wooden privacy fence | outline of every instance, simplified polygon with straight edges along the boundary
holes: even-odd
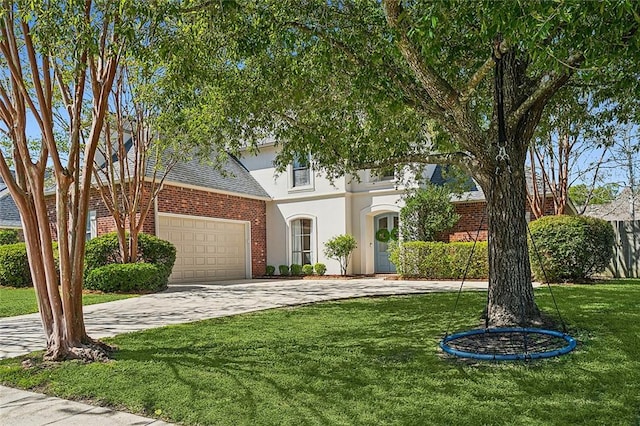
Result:
[[[640,220],[634,221],[611,221],[615,234],[615,239],[614,253],[612,261],[608,268],[608,272],[615,277],[635,278],[640,277]]]

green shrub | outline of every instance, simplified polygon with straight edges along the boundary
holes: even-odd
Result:
[[[29,287],[33,286],[26,249],[26,244],[23,242],[7,245],[0,245],[0,286],[17,287]],[[56,263],[56,272],[59,273],[58,256],[58,247],[56,241],[53,243],[54,259]]]
[[[428,184],[427,186],[408,191],[403,198],[405,203],[400,212],[400,231],[405,241],[433,241],[438,233],[451,229],[460,219],[451,200],[451,189],[447,186]]]
[[[302,275],[302,265],[298,264],[294,264],[290,265],[290,274],[293,276],[298,276]]]
[[[332,238],[325,243],[325,248],[324,252],[327,257],[337,260],[340,265],[342,275],[346,275],[351,254],[357,247],[357,243],[354,237],[348,234],[342,234]]]
[[[321,263],[316,263],[313,267],[314,270],[316,274],[321,276],[325,274],[327,269],[325,264]]]
[[[111,264],[93,269],[86,275],[84,287],[93,290],[99,290],[105,292],[123,292],[158,291],[164,288],[165,285],[162,267],[149,263],[130,263],[126,264]]]
[[[15,244],[20,242],[18,236],[18,231],[14,229],[3,229],[1,230],[0,231],[0,245],[8,245]]]
[[[171,273],[176,257],[176,250],[174,245],[168,241],[164,240],[152,235],[141,233],[138,237],[138,260],[146,263],[150,263],[164,269],[167,279]]]
[[[275,272],[275,267],[272,265],[267,265],[266,268],[266,272],[265,272],[267,276],[273,276]]]
[[[17,244],[4,245],[0,246],[0,285],[12,287],[29,287],[33,285],[30,272],[25,243],[15,243]]]
[[[158,281],[163,284],[157,289],[162,289],[166,288],[176,257],[176,250],[173,244],[152,235],[142,233],[138,235],[138,263],[147,263],[157,266]],[[122,258],[116,233],[109,233],[93,239],[87,242],[85,254],[85,281],[92,270],[108,265],[115,264],[122,264]]]
[[[278,270],[279,268],[279,274],[282,276],[288,276],[289,274],[289,266],[287,265],[279,265]]]
[[[119,247],[118,238],[116,233],[109,233],[89,240],[86,244],[85,253],[85,275],[92,270],[109,264],[122,263],[122,259]]]
[[[549,216],[538,219],[530,224],[531,235],[540,255],[540,259],[532,246],[529,251],[532,269],[535,279],[541,281],[545,279],[542,266],[549,282],[575,281],[581,281],[589,278],[594,274],[604,271],[611,261],[615,236],[613,229],[609,222],[599,219],[582,216],[562,216]]]
[[[313,266],[309,264],[306,264],[302,266],[302,271],[303,275],[307,276],[309,275],[313,275],[314,269],[314,267]]]
[[[466,279],[485,279],[489,277],[488,258],[488,242],[477,242],[473,256],[469,264],[469,258],[474,242],[462,242],[452,243],[415,241],[396,244],[390,246],[390,259],[396,266],[398,273],[403,276],[436,279],[461,279],[468,262],[469,266]]]

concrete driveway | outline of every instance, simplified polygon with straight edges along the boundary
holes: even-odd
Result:
[[[209,284],[171,285],[167,291],[135,298],[84,307],[86,327],[90,336],[100,338],[135,331],[210,318],[227,316],[278,307],[357,297],[451,291],[457,291],[461,283],[453,281],[415,281],[385,280],[380,278],[345,280],[247,280]],[[0,319],[0,359],[14,357],[45,348],[45,341],[38,313]],[[465,282],[464,290],[486,289],[487,282]]]

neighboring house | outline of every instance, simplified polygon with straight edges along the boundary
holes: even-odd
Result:
[[[635,194],[627,187],[621,191],[617,198],[609,203],[597,205],[590,205],[586,207],[584,215],[599,218],[611,222],[615,234],[614,253],[608,272],[615,277],[636,278],[640,276],[640,194]]]
[[[585,208],[584,215],[598,218],[610,221],[630,221],[640,219],[640,194],[634,195],[630,188],[624,188],[616,198],[616,199],[609,203],[601,204],[595,204],[589,205]]]
[[[5,229],[14,229],[18,231],[19,239],[23,241],[22,228],[22,224],[17,206],[16,205],[8,190],[7,186],[2,178],[0,176],[0,230]]]

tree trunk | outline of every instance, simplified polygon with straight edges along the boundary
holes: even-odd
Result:
[[[494,121],[497,125],[496,132],[492,137],[491,149],[482,162],[488,166],[480,178],[487,202],[489,249],[489,282],[486,324],[493,327],[536,324],[540,322],[540,314],[534,299],[528,251],[526,211],[527,197],[525,165],[528,144],[542,112],[542,104],[532,108],[514,125],[508,125],[507,118],[527,97],[528,84],[525,78],[526,60],[519,59],[516,52],[512,50],[504,54],[496,49],[494,56],[496,63],[494,93]]]
[[[488,187],[482,187],[487,197],[488,230],[489,238],[489,289],[487,311],[488,325],[492,327],[535,324],[539,322],[540,315],[534,299],[527,243],[527,225],[525,213],[526,201],[526,185],[523,166],[516,169],[505,170],[494,177],[488,179]]]

